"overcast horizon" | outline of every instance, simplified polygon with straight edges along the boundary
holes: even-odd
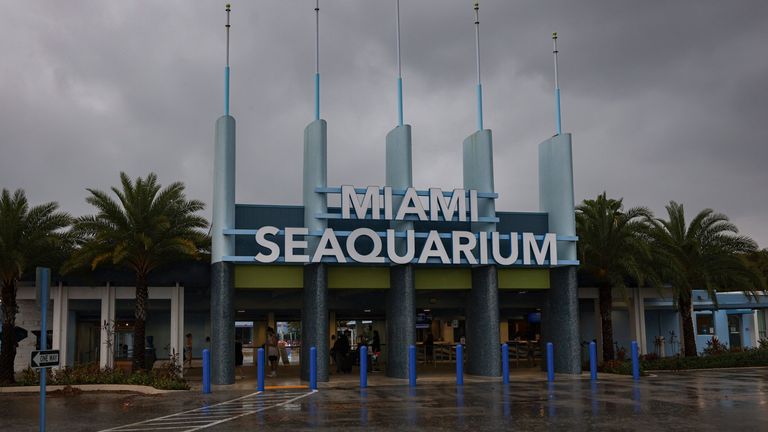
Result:
[[[672,199],[685,205],[688,220],[705,207],[725,214],[762,248],[768,247],[768,194],[763,190],[768,181],[768,107],[765,103],[768,62],[764,46],[768,36],[768,3],[761,1],[702,1],[656,2],[608,1],[558,2],[483,0],[479,3],[485,127],[493,130],[497,211],[538,211],[538,144],[555,133],[551,33],[558,31],[564,132],[573,132],[575,195],[577,202],[605,191],[613,198],[623,197],[626,206],[648,206],[658,217],[667,217],[663,207]],[[0,188],[24,189],[32,205],[54,200],[75,216],[92,213],[85,188],[107,189],[118,184],[120,170],[134,177],[156,172],[163,186],[177,180],[186,183],[188,197],[211,203],[214,123],[223,113],[223,90],[225,1],[93,1],[76,2],[45,1],[0,3],[0,98]],[[303,128],[313,120],[314,36],[314,0],[272,2],[232,1],[231,112],[237,121],[237,203],[301,204]],[[328,184],[383,185],[385,134],[397,124],[396,101],[395,0],[320,0],[321,117],[328,121]],[[475,128],[475,61],[472,1],[401,0],[401,17],[405,123],[413,125],[414,184],[418,189],[461,187],[461,143]]]

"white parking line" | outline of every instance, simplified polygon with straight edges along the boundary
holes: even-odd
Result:
[[[260,391],[238,398],[212,405],[130,424],[103,430],[99,432],[137,432],[163,430],[185,432],[197,431],[203,429],[249,415],[288,404],[313,394],[316,390],[306,392],[270,393],[266,395]]]

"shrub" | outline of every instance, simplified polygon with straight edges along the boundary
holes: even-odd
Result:
[[[129,374],[119,369],[101,369],[97,363],[80,364],[73,367],[67,367],[54,371],[48,369],[48,384],[68,386],[82,384],[123,384],[151,386],[159,389],[176,390],[189,390],[189,385],[181,376],[181,369],[177,362],[172,360],[165,368],[149,372],[141,371]],[[34,386],[39,385],[39,371],[28,368],[23,371],[18,381],[19,385]]]
[[[726,345],[720,342],[716,336],[713,336],[710,340],[706,342],[706,347],[703,351],[704,355],[710,356],[715,355],[720,355],[728,352],[729,351]]]

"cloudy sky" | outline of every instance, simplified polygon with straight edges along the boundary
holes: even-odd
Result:
[[[542,1],[482,0],[480,13],[485,125],[494,132],[496,189],[500,192],[499,210],[537,211],[537,145],[554,132],[551,31],[559,32],[564,129],[574,134],[574,164],[577,201],[605,191],[631,206],[644,204],[660,214],[669,200],[682,201],[690,214],[709,207],[729,215],[743,231],[768,248],[768,110],[767,1]],[[0,188],[24,188],[33,203],[54,200],[74,215],[89,213],[85,187],[105,189],[117,183],[119,170],[134,176],[157,172],[162,182],[184,181],[190,196],[210,203],[214,122],[223,112],[224,1],[0,1]],[[313,119],[314,0],[233,1],[232,23],[232,112],[238,122],[237,200],[241,203],[300,204],[303,127]],[[394,0],[321,0],[322,117],[329,123],[329,185],[384,183],[384,135],[396,124]],[[413,124],[415,186],[453,188],[461,185],[461,141],[475,129],[473,16],[470,0],[401,0],[406,123]]]

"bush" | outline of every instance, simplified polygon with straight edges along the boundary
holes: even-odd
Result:
[[[647,370],[676,370],[720,368],[741,367],[768,366],[768,349],[764,348],[748,349],[732,352],[726,351],[713,354],[695,357],[680,357],[664,358],[653,361],[642,362],[642,367]]]
[[[180,366],[172,359],[166,367],[148,372],[140,371],[130,374],[119,369],[101,368],[95,363],[82,364],[71,367],[66,367],[55,371],[48,369],[47,381],[48,385],[62,385],[66,386],[82,384],[122,384],[151,386],[159,389],[174,390],[189,390],[189,385],[181,376]],[[39,371],[27,367],[21,374],[18,384],[26,386],[34,386],[39,385]]]
[[[703,351],[704,355],[720,355],[729,352],[729,351],[726,345],[722,344],[716,336],[713,336],[710,340],[706,342],[706,347]]]

